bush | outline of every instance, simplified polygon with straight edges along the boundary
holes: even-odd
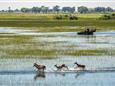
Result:
[[[111,19],[115,19],[115,13],[113,14],[111,14]]]
[[[115,14],[110,14],[108,15],[104,15],[98,19],[106,20],[115,19]]]
[[[68,18],[70,16],[66,14],[66,15],[63,16],[66,18]]]
[[[114,13],[110,16],[115,16],[115,13]]]
[[[55,19],[59,20],[63,19],[61,15],[57,15],[59,16],[55,16]]]
[[[59,20],[65,20],[63,19],[68,20],[66,19],[73,20],[78,20],[78,17],[73,15],[58,15],[53,18]]]
[[[100,19],[104,20],[108,20],[112,18],[108,15],[102,15],[104,16],[100,17]]]
[[[69,19],[72,20],[78,20],[78,17],[76,16],[70,16]]]

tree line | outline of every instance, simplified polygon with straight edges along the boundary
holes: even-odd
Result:
[[[92,8],[88,8],[84,6],[80,6],[79,8],[78,6],[78,12],[81,13],[96,13],[97,12],[102,13],[111,12],[115,12],[115,10],[113,8],[109,7],[98,7]]]
[[[57,5],[52,8],[52,9],[48,7],[43,6],[39,7],[33,7],[29,9],[30,8],[21,8],[21,12],[25,12],[23,13],[27,12],[38,13],[56,13],[63,12],[70,13],[74,13],[75,11],[75,7],[62,7],[62,8],[61,10],[60,6]]]
[[[11,7],[8,7],[8,10],[1,10],[0,12],[15,12],[30,13],[76,13],[74,12],[83,13],[94,13],[99,12],[100,13],[111,12],[115,12],[115,9],[114,9],[110,7],[101,7],[89,8],[85,6],[81,6],[76,9],[75,7],[70,7],[66,6],[68,7],[62,7],[61,9],[61,7],[57,5],[55,6],[54,6],[51,8],[44,6],[38,7],[26,8],[26,7],[19,9],[12,10]]]
[[[75,11],[75,7],[62,7],[61,9],[61,7],[57,5],[53,7],[52,8],[44,6],[39,7],[35,7],[29,8],[24,7],[20,9],[18,9],[12,10],[10,6],[8,9],[9,10],[1,10],[1,12],[16,12],[29,13],[64,13],[62,12],[67,13],[74,13]]]

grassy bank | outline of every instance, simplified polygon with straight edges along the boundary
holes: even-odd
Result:
[[[64,26],[73,27],[82,26],[80,27],[89,26],[94,26],[99,30],[97,31],[109,30],[107,29],[111,30],[115,30],[115,20],[99,20],[98,18],[104,14],[72,14],[78,17],[78,20],[58,20],[54,19],[54,16],[59,15],[68,15],[66,14],[27,14],[19,13],[21,14],[11,13],[1,13],[0,16],[0,27],[38,27],[36,28],[43,27],[47,29],[41,29],[39,30],[45,32],[47,31],[56,32],[71,31],[78,31],[82,29],[80,28],[72,29],[66,28],[68,29],[62,29],[61,27],[66,27]],[[53,29],[48,28],[50,29],[49,30],[46,28],[48,27],[55,28]],[[59,27],[58,29],[55,29],[56,28],[54,27]]]

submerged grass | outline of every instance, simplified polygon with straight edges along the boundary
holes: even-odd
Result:
[[[6,54],[0,56],[2,57],[3,56],[8,58],[12,57],[10,58],[25,58],[23,57],[29,58],[33,57],[42,58],[53,58],[62,56],[66,55],[65,56],[69,55],[67,56],[77,56],[75,57],[80,56],[107,56],[105,55],[110,56],[114,56],[115,54],[115,50],[110,51],[102,49],[102,50],[97,49],[93,50],[79,50],[71,51],[67,51],[59,50],[61,51],[57,50],[49,50],[35,49],[16,49],[18,50],[14,49],[15,50],[3,50],[1,51],[5,53]]]
[[[7,36],[4,35],[2,36],[0,36],[0,41],[1,39],[0,44],[0,45],[4,45],[17,44],[26,44],[31,42],[32,37],[30,36],[9,36],[5,35]]]
[[[7,54],[13,56],[17,57],[21,56],[22,57],[26,56],[30,57],[32,56],[41,57],[45,57],[43,58],[47,57],[50,58],[54,56],[56,56],[56,52],[52,50],[47,51],[45,50],[33,49],[34,50],[29,49],[27,50],[20,50],[10,51],[6,51]]]
[[[65,53],[66,55],[79,56],[104,56],[108,55],[109,56],[110,55],[111,56],[115,55],[115,50],[111,50],[113,51],[109,50],[111,51],[106,50],[102,49],[97,49],[93,50],[79,50],[71,52],[67,52]]]

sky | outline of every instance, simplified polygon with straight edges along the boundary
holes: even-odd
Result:
[[[114,8],[115,10],[115,0],[0,0],[0,10],[4,9],[8,9],[9,5],[11,8],[12,9],[17,9],[18,8],[19,9],[23,7],[27,7],[30,8],[34,6],[38,6],[39,7],[43,5],[45,6],[52,7],[56,5],[58,5],[62,7],[65,6],[70,6],[71,7],[76,6],[74,7],[82,6],[86,6],[90,8],[97,7],[98,6],[109,7],[107,6]]]

